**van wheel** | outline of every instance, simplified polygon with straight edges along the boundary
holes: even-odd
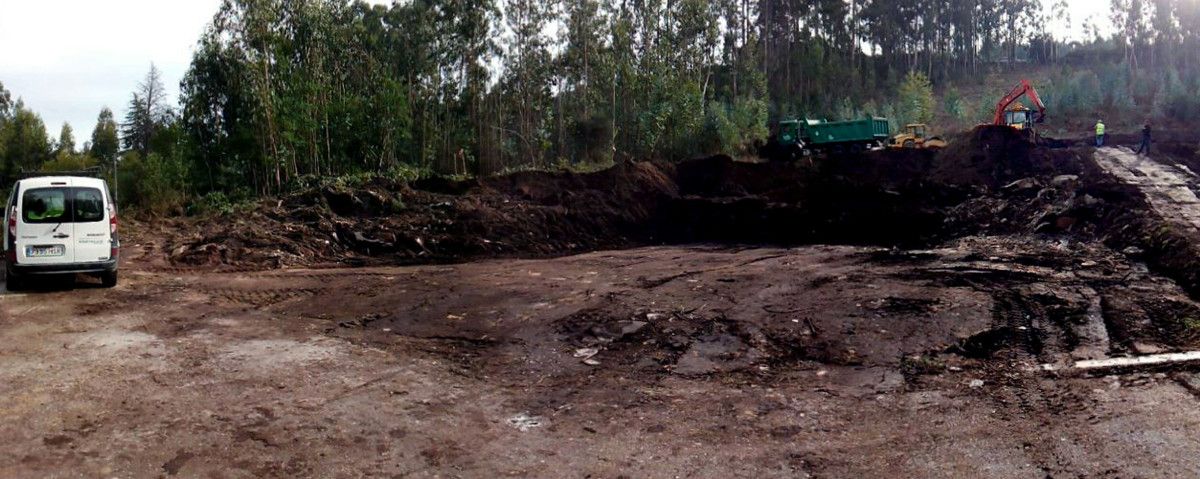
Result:
[[[118,274],[116,270],[108,271],[101,274],[102,285],[107,288],[111,288],[116,286],[118,282]]]
[[[24,290],[26,286],[24,278],[22,278],[14,274],[10,271],[6,271],[6,290],[15,292]]]

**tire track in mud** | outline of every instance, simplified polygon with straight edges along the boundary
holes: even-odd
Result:
[[[1001,349],[995,357],[1001,360],[985,368],[987,380],[997,386],[988,389],[986,395],[1000,406],[997,411],[1011,426],[1025,429],[1020,435],[1029,438],[1039,438],[1042,424],[1030,424],[1023,420],[1030,418],[1057,418],[1086,410],[1088,406],[1084,399],[1075,395],[1055,382],[1045,382],[1038,371],[1039,365],[1056,361],[1055,356],[1065,353],[1063,342],[1056,339],[1073,334],[1070,328],[1056,322],[1038,296],[1017,286],[999,284],[981,285],[981,290],[990,290],[995,303],[993,309],[993,329],[1008,331],[1008,347]],[[1027,441],[1025,451],[1032,464],[1049,477],[1068,471],[1070,462],[1053,448],[1043,448]]]
[[[323,288],[280,288],[247,290],[242,289],[202,288],[206,293],[225,301],[262,307],[269,306],[293,299],[316,296],[327,290]]]

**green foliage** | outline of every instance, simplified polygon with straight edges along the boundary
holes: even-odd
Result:
[[[288,190],[306,190],[320,188],[352,189],[361,187],[367,184],[380,181],[391,182],[410,182],[433,176],[432,171],[424,167],[415,167],[403,164],[398,164],[386,170],[378,172],[362,172],[333,176],[306,175],[295,177],[288,186]]]
[[[187,201],[188,195],[186,184],[187,173],[182,160],[177,156],[164,156],[158,153],[151,153],[144,158],[137,151],[130,151],[125,154],[119,163],[117,178],[119,189],[119,200],[121,204],[159,215],[182,210]]]
[[[337,0],[224,0],[199,41],[182,85],[178,111],[166,103],[161,77],[154,66],[132,94],[120,131],[110,110],[102,110],[88,153],[107,169],[124,149],[131,151],[117,181],[131,204],[162,212],[179,206],[188,192],[201,194],[193,208],[219,212],[240,200],[328,183],[348,185],[381,179],[410,179],[437,173],[461,177],[530,168],[588,169],[624,157],[683,158],[705,153],[749,154],[766,136],[769,121],[808,112],[840,119],[885,115],[895,131],[908,122],[930,122],[938,108],[957,122],[988,121],[1000,92],[947,88],[941,106],[934,101],[932,85],[984,79],[1000,68],[1059,61],[1058,48],[1078,53],[1044,89],[1053,117],[1073,118],[1105,111],[1151,109],[1187,121],[1200,117],[1196,86],[1178,80],[1200,76],[1186,49],[1200,43],[1200,18],[1181,0],[1122,3],[1112,13],[1126,26],[1110,38],[1079,46],[1064,45],[1035,27],[1041,1],[883,1],[747,2],[574,0],[562,3],[533,0],[426,0],[390,3]],[[92,163],[86,158],[54,151],[40,121],[0,86],[0,166],[7,175],[24,168],[65,168]],[[1173,75],[1150,75],[1129,66],[1154,64],[1182,68]],[[59,150],[74,153],[72,135],[61,135]]]
[[[227,195],[223,192],[210,192],[200,196],[190,203],[188,209],[188,213],[194,215],[206,216],[211,215],[230,215],[250,210],[254,207],[254,203],[251,199]]]
[[[66,149],[60,149],[53,159],[42,164],[41,171],[54,172],[76,172],[88,170],[99,166],[98,161],[90,155],[72,152]]]
[[[3,183],[8,184],[19,171],[37,171],[40,167],[52,154],[51,143],[40,116],[25,107],[21,100],[17,100],[8,119],[3,122],[0,129],[0,150],[3,154],[0,163],[3,169]]]
[[[1189,122],[1200,121],[1200,99],[1197,95],[1179,91],[1168,93],[1165,99],[1162,109],[1163,113],[1167,116],[1174,119]]]
[[[115,160],[120,149],[120,145],[117,131],[118,127],[114,119],[112,111],[106,107],[101,110],[96,125],[92,133],[90,154],[100,161],[106,164],[110,163]]]
[[[10,92],[4,87],[3,82],[0,82],[0,126],[3,126],[3,123],[11,118],[14,105]]]
[[[76,145],[73,130],[69,124],[70,123],[64,123],[60,131],[60,135],[57,144],[57,152],[75,153],[76,149]]]
[[[128,105],[125,121],[121,126],[121,137],[126,149],[138,151],[143,157],[152,151],[151,143],[160,129],[171,123],[173,114],[171,108],[166,105],[166,91],[161,79],[161,73],[152,63],[150,69],[142,83],[139,84]]]
[[[860,108],[862,117],[876,117],[883,116],[880,111],[882,111],[878,106],[873,100],[869,100]]]
[[[764,101],[753,99],[744,99],[731,106],[714,102],[709,107],[704,131],[701,136],[702,151],[697,153],[710,154],[724,153],[733,156],[754,155],[756,146],[764,142],[769,132],[766,128],[767,120],[767,107]]]
[[[899,117],[900,115],[899,110],[894,103],[885,103],[880,110],[880,115],[888,120],[890,131],[895,132],[905,125]]]
[[[900,104],[898,112],[900,116],[899,121],[903,123],[927,123],[932,122],[935,105],[932,86],[930,80],[924,73],[915,71],[909,73],[900,86],[898,96]]]
[[[960,121],[967,121],[971,116],[970,106],[967,103],[964,98],[958,90],[952,87],[946,90],[943,96],[943,103],[945,111],[951,118]]]
[[[831,112],[834,118],[850,119],[865,115],[860,101],[896,89],[898,72],[907,72],[936,44],[940,49],[928,68],[941,81],[983,60],[976,43],[991,51],[996,38],[1023,40],[1004,33],[1006,22],[1030,20],[1036,2],[990,2],[968,7],[952,1],[928,5],[830,1],[771,4],[771,22],[757,2],[579,0],[559,3],[530,0],[491,0],[394,2],[389,6],[347,1],[233,0],[224,1],[198,46],[182,85],[181,126],[191,180],[199,192],[245,190],[264,195],[282,191],[301,177],[382,172],[400,163],[448,174],[482,174],[529,165],[605,163],[615,157],[687,157],[706,152],[746,153],[765,138],[768,120],[800,112]],[[916,73],[907,78],[895,103],[868,113],[906,121],[930,121],[935,108],[929,78]],[[952,103],[952,115],[963,117],[972,110]],[[926,10],[940,12],[937,24],[919,13]],[[863,44],[874,45],[875,55],[863,54]],[[784,25],[809,25],[800,31]],[[134,100],[148,96],[142,87]]]
[[[835,116],[835,120],[844,121],[856,119],[860,118],[860,113],[852,101],[849,97],[843,97],[839,103],[837,109],[837,113]]]
[[[989,94],[985,94],[978,98],[975,103],[974,114],[974,118],[981,123],[991,123],[994,115],[997,103],[1001,98],[997,95]]]
[[[1073,115],[1082,115],[1095,116],[1092,114],[1103,109],[1102,102],[1104,98],[1104,94],[1101,88],[1101,82],[1099,77],[1095,72],[1085,71],[1075,75],[1070,85],[1070,103],[1065,103],[1061,109],[1062,114]]]

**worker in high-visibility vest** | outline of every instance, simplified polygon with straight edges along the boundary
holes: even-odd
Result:
[[[1098,120],[1098,121],[1095,127],[1096,133],[1096,146],[1101,148],[1104,144],[1105,136],[1105,126],[1102,120]]]

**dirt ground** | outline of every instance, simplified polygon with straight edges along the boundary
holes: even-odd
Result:
[[[645,163],[622,166],[644,180],[621,201],[652,191],[657,200],[617,215],[593,192],[625,177],[508,178],[479,183],[369,188],[354,198],[395,194],[407,213],[352,212],[270,206],[258,219],[283,222],[313,238],[275,244],[246,226],[232,241],[181,220],[133,226],[125,243],[122,284],[110,291],[88,281],[44,283],[30,292],[0,296],[0,477],[1000,477],[1196,477],[1200,469],[1200,376],[1192,366],[1080,373],[1076,361],[1200,349],[1200,311],[1189,266],[1199,236],[1195,176],[1180,155],[1143,160],[1122,149],[1066,148],[1017,152],[1025,164],[997,165],[993,150],[950,158],[904,153],[905,163],[878,165],[879,156],[815,166],[738,165],[716,159],[667,167]],[[523,225],[538,233],[572,235],[593,222],[600,228],[590,243],[530,241],[490,251],[479,235],[444,246],[461,231],[494,231],[505,239]],[[429,232],[442,246],[396,248],[416,231]],[[441,203],[441,231],[418,213]],[[357,242],[337,243],[338,232],[360,232]],[[312,215],[313,223],[285,222],[288,214]],[[554,193],[563,181],[575,186],[575,194]],[[386,252],[361,250],[367,239]]]

